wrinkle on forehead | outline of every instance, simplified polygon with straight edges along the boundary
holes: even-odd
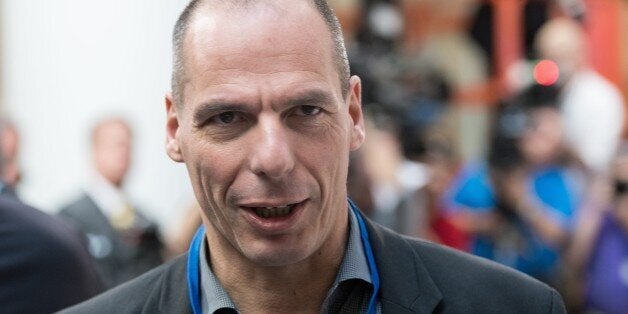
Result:
[[[307,72],[308,77],[333,75],[334,83],[341,81],[333,60],[333,43],[326,24],[314,8],[301,1],[289,1],[294,2],[289,10],[276,6],[262,5],[263,10],[258,10],[258,6],[242,10],[216,11],[197,15],[192,23],[185,39],[185,65],[188,79],[185,85],[193,84],[194,78],[209,78],[216,83],[229,83],[233,80],[239,80],[240,75],[233,75],[237,71],[250,75],[262,74],[271,76],[289,72]]]
[[[302,10],[292,10],[283,14],[275,11],[263,11],[245,12],[239,11],[229,14],[223,14],[215,12],[195,18],[185,39],[185,46],[192,49],[185,49],[188,53],[197,51],[197,49],[223,51],[227,54],[242,53],[253,53],[243,48],[251,48],[253,41],[259,44],[256,51],[270,54],[274,51],[284,54],[288,54],[295,50],[293,43],[298,43],[297,47],[307,47],[314,50],[314,54],[323,52],[326,56],[331,56],[331,51],[333,44],[330,36],[322,36],[321,30],[327,35],[328,31],[321,17],[311,8],[309,12]],[[296,27],[299,31],[294,31]]]
[[[237,39],[241,37],[254,35],[270,43],[288,40],[299,40],[299,38],[286,38],[287,31],[298,28],[298,33],[301,41],[315,41],[322,47],[333,49],[332,36],[323,18],[310,1],[286,0],[284,1],[249,1],[255,5],[227,5],[227,10],[221,7],[201,8],[196,10],[188,29],[185,40],[187,46],[191,43],[199,44],[198,40],[209,42],[208,38],[199,38],[202,34],[214,39],[222,39],[223,44],[230,44],[243,43]],[[218,40],[214,40],[214,45],[219,45]]]
[[[237,54],[222,53],[218,55],[212,55],[211,60],[205,60],[207,65],[202,68],[198,67],[189,72],[202,76],[218,76],[232,74],[238,74],[235,72],[242,72],[248,74],[270,75],[289,74],[299,73],[308,76],[312,75],[319,76],[330,72],[325,71],[327,67],[334,69],[320,61],[317,54],[283,54],[279,53],[271,55],[264,55],[261,53],[249,53]]]

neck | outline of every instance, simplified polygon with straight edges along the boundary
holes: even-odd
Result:
[[[334,282],[345,253],[348,234],[348,217],[344,215],[343,228],[336,228],[319,249],[304,260],[293,264],[282,266],[262,266],[254,263],[232,248],[230,244],[210,228],[206,228],[210,250],[209,262],[214,273],[240,311],[246,313],[319,313],[329,290]]]

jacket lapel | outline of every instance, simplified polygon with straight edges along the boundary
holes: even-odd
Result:
[[[388,230],[374,224],[366,218],[364,220],[369,233],[370,240],[374,253],[381,283],[380,300],[382,307],[382,313],[433,313],[442,299],[442,294],[436,286],[430,276],[422,261],[411,245],[404,238],[397,235]],[[163,289],[159,289],[160,293],[153,295],[157,300],[158,311],[187,313],[191,312],[187,294],[186,267],[187,254],[178,258],[170,272],[162,278]]]
[[[406,239],[374,224],[370,220],[364,219],[369,233],[370,241],[373,248],[381,282],[380,299],[383,313],[432,313],[442,299],[442,294],[431,278],[421,259]]]
[[[88,195],[84,194],[81,198],[79,202],[81,208],[83,208],[86,226],[87,230],[85,232],[101,234],[104,235],[110,239],[114,239],[116,234],[108,219],[92,198]]]
[[[169,271],[163,274],[161,281],[162,289],[157,289],[151,296],[156,307],[155,308],[148,309],[142,313],[192,313],[192,308],[189,299],[189,293],[187,279],[187,265],[188,253],[176,258],[176,259]]]

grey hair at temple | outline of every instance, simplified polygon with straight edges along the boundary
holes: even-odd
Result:
[[[176,22],[173,33],[173,68],[171,81],[171,85],[174,101],[177,106],[181,106],[183,102],[183,88],[186,80],[183,45],[185,36],[190,22],[193,15],[202,3],[207,2],[227,3],[234,6],[250,4],[256,0],[233,0],[229,1],[221,0],[192,0],[183,11]],[[329,6],[326,0],[309,0],[316,8],[319,13],[323,18],[330,32],[333,43],[333,60],[339,76],[343,98],[348,94],[350,73],[349,64],[341,27],[336,15]]]

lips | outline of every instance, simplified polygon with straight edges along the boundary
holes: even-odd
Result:
[[[290,203],[283,203],[275,202],[253,203],[239,206],[243,211],[244,215],[251,225],[261,231],[274,233],[283,232],[293,227],[296,222],[298,221],[307,200]]]

